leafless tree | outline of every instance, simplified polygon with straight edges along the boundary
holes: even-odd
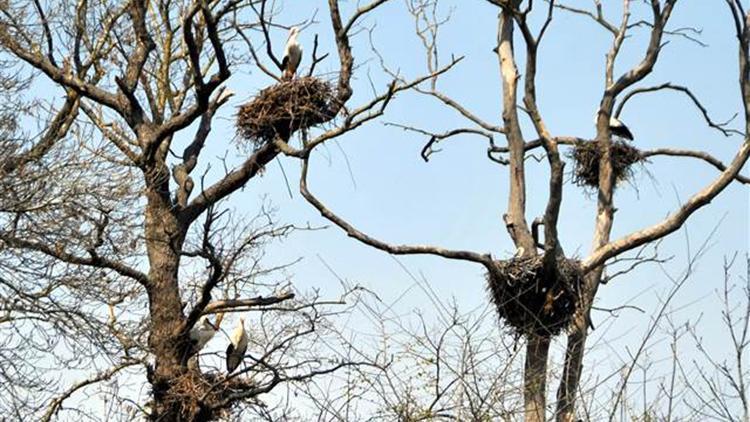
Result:
[[[655,86],[646,86],[641,83],[656,67],[668,37],[682,37],[698,42],[689,29],[670,29],[670,20],[678,0],[649,0],[642,3],[648,17],[638,21],[631,20],[631,7],[638,2],[622,0],[622,14],[616,22],[604,15],[601,1],[595,0],[592,9],[584,9],[558,1],[486,0],[498,12],[496,52],[502,81],[502,115],[498,122],[482,120],[471,108],[437,89],[437,81],[442,74],[452,69],[462,58],[440,63],[436,41],[442,20],[434,14],[435,1],[407,1],[408,9],[415,17],[417,34],[426,48],[427,65],[431,78],[406,82],[398,72],[386,70],[393,78],[392,90],[379,97],[385,107],[393,93],[404,88],[435,99],[464,117],[468,125],[442,133],[403,125],[399,127],[430,137],[421,154],[427,161],[438,143],[457,135],[474,134],[489,140],[488,157],[507,168],[508,198],[503,222],[517,250],[514,260],[541,258],[545,274],[556,277],[562,270],[560,264],[567,257],[558,238],[558,220],[565,190],[564,177],[565,158],[560,149],[594,145],[598,154],[593,162],[598,170],[592,184],[597,209],[590,253],[577,264],[584,275],[577,311],[568,329],[564,368],[557,391],[556,419],[567,422],[576,420],[576,399],[579,388],[586,341],[590,326],[590,312],[599,287],[609,279],[604,270],[608,263],[626,259],[623,254],[656,242],[679,229],[698,210],[707,205],[732,182],[747,184],[750,180],[740,173],[750,155],[750,76],[748,58],[750,43],[750,16],[740,0],[716,1],[731,12],[729,20],[735,31],[739,73],[738,93],[742,101],[743,129],[736,130],[723,123],[712,120],[706,108],[689,88],[670,82]],[[669,148],[636,152],[636,159],[668,156],[702,160],[718,169],[718,175],[660,222],[615,239],[611,239],[616,208],[615,188],[620,177],[615,166],[617,152],[612,137],[609,118],[617,117],[633,96],[670,89],[684,94],[718,136],[741,137],[734,156],[729,164],[724,164],[708,152]],[[597,110],[595,139],[551,133],[537,104],[537,65],[539,49],[556,13],[569,12],[590,18],[613,38],[603,69],[605,83]],[[358,241],[391,254],[400,255],[424,254],[481,264],[491,274],[509,262],[493,257],[499,253],[453,250],[431,245],[397,245],[379,239],[358,229],[356,225],[336,213],[314,194],[308,183],[311,153],[315,148],[354,130],[362,123],[380,117],[380,112],[363,114],[372,107],[372,102],[354,111],[341,125],[307,142],[300,149],[286,148],[283,153],[302,159],[300,190],[304,198],[327,219]],[[524,386],[525,416],[526,421],[545,421],[550,335],[528,331],[526,338]],[[526,159],[538,150],[542,150],[550,171],[545,213],[536,219],[527,215]],[[618,75],[615,68],[622,47],[632,32],[646,30],[649,39],[637,64]],[[530,139],[521,131],[523,115],[528,117],[536,134]],[[543,242],[539,242],[538,227],[543,225]],[[522,39],[522,54],[514,40]],[[519,57],[525,57],[525,63],[518,64]],[[505,139],[505,144],[498,143],[497,138]]]
[[[12,418],[50,420],[65,414],[88,415],[80,393],[101,390],[107,418],[131,419],[138,415],[158,421],[213,420],[234,411],[279,417],[257,397],[290,382],[300,382],[354,364],[340,349],[317,347],[330,330],[327,320],[343,310],[343,298],[330,301],[296,292],[281,267],[266,267],[261,260],[266,244],[289,234],[296,227],[278,224],[267,204],[258,204],[257,214],[228,212],[222,202],[243,187],[283,150],[293,134],[289,132],[251,150],[236,166],[226,160],[212,163],[226,172],[218,176],[193,173],[212,166],[204,147],[212,140],[212,121],[232,96],[225,85],[235,69],[261,69],[278,80],[281,65],[270,32],[280,27],[276,2],[224,0],[40,1],[0,2],[0,44],[10,79],[0,79],[7,99],[26,82],[23,75],[33,75],[28,115],[21,117],[21,108],[6,101],[2,112],[19,118],[3,120],[2,194],[0,216],[0,331],[1,411]],[[216,317],[250,311],[250,346],[243,367],[230,377],[211,365],[211,352],[202,357],[204,364],[195,366],[189,333],[201,316]],[[329,45],[337,50],[339,67],[328,121],[346,109],[352,92],[353,55],[348,38],[360,20],[386,1],[376,0],[343,15],[336,0],[329,0],[327,13],[334,36]],[[345,112],[346,127],[357,126],[374,117],[366,113],[384,105],[399,87],[393,86],[365,107]],[[11,125],[21,120],[37,122],[38,134]],[[148,403],[139,396],[136,379],[149,386]],[[313,52],[311,71],[325,57]],[[81,377],[81,381],[68,382],[70,375]]]
[[[517,333],[509,330],[498,335],[493,306],[489,303],[465,312],[435,292],[427,279],[415,279],[414,285],[404,289],[410,297],[426,304],[408,315],[393,306],[368,294],[353,314],[361,314],[356,330],[366,338],[355,342],[361,350],[377,350],[377,365],[347,368],[337,384],[308,384],[299,389],[299,394],[311,402],[318,421],[433,421],[469,420],[476,421],[514,421],[524,418],[523,375],[523,354]],[[601,365],[583,377],[578,386],[578,408],[580,421],[641,421],[706,420],[743,421],[746,414],[748,372],[746,367],[748,306],[747,276],[736,272],[736,256],[726,261],[724,268],[724,284],[715,287],[721,307],[704,306],[715,301],[705,299],[682,304],[679,297],[690,283],[706,284],[706,280],[696,274],[712,244],[713,232],[692,251],[688,251],[684,265],[674,273],[663,263],[658,263],[667,282],[651,312],[626,303],[614,309],[593,308],[605,318],[597,318],[599,329],[605,332],[611,324],[629,324],[639,339],[618,353],[610,350],[615,347],[606,333],[586,346],[586,354],[599,355]],[[710,342],[705,340],[706,330],[703,319],[717,317],[725,323],[720,331],[712,325]],[[627,322],[634,311],[647,313],[649,322],[641,325]],[[559,378],[564,368],[563,363],[552,361],[547,369],[551,377]],[[372,331],[364,330],[369,323]]]

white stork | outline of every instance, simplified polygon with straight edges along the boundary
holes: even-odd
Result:
[[[190,331],[190,338],[194,345],[194,350],[197,351],[201,350],[211,339],[217,331],[214,325],[210,322],[206,316],[202,316],[198,323],[193,326]]]
[[[610,117],[609,126],[611,134],[617,137],[619,137],[627,140],[632,141],[634,138],[631,132],[627,126],[623,122],[618,119],[614,117]]]
[[[613,136],[631,141],[634,139],[633,134],[625,124],[617,118],[611,115],[609,121],[609,126],[610,132]],[[598,112],[594,116],[594,124],[596,125],[598,118]]]
[[[299,32],[299,28],[295,26],[290,29],[289,34],[282,61],[282,69],[283,71],[282,80],[292,80],[298,68],[302,58],[302,54],[303,50],[297,39]]]
[[[228,373],[232,373],[239,365],[243,359],[248,345],[248,337],[244,325],[244,318],[240,317],[239,321],[230,338],[230,343],[227,348],[226,353],[226,365]]]
[[[218,315],[215,325],[211,323],[207,316],[202,316],[198,322],[191,329],[189,335],[190,339],[193,343],[193,349],[195,354],[202,349],[213,337],[217,332],[223,318],[223,313]]]

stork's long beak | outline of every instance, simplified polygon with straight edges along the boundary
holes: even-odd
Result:
[[[225,314],[223,313],[225,312],[222,312],[217,315],[215,324],[213,325],[215,329],[216,330],[218,331]]]

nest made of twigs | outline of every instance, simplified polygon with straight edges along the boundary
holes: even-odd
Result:
[[[189,370],[170,384],[167,397],[180,405],[180,414],[205,417],[209,419],[220,417],[230,409],[223,403],[230,395],[242,392],[255,386],[246,379],[241,377],[227,378],[220,374],[202,373],[198,370]]]
[[[493,269],[487,273],[488,288],[499,317],[521,334],[532,334],[546,336],[555,336],[568,327],[579,306],[580,292],[582,284],[582,274],[579,261],[558,257],[555,262],[556,270],[547,272],[544,267],[544,259],[541,254],[533,257],[517,258],[506,261],[496,261]]]
[[[331,120],[334,114],[336,98],[334,88],[330,83],[314,77],[303,77],[285,81],[262,90],[250,101],[239,108],[236,118],[236,123],[239,136],[243,139],[252,142],[257,147],[271,141],[277,136],[286,141],[295,131],[308,128]]]
[[[575,166],[573,174],[573,180],[576,185],[589,188],[598,188],[599,184],[599,162],[601,155],[601,149],[598,143],[593,141],[589,142],[578,142],[569,156],[574,160]],[[631,179],[633,175],[632,165],[645,161],[639,150],[628,143],[623,141],[613,141],[611,147],[612,167],[616,184]]]

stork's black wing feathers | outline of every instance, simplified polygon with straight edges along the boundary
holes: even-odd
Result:
[[[621,126],[615,126],[611,127],[611,131],[613,135],[632,141],[634,138],[628,127],[624,125],[619,125]]]
[[[227,346],[226,355],[226,363],[227,373],[231,373],[239,366],[240,360],[236,358],[233,353],[236,347],[231,343]]]
[[[285,55],[282,60],[281,66],[281,70],[284,71],[287,69],[289,61],[289,56],[287,55]]]

